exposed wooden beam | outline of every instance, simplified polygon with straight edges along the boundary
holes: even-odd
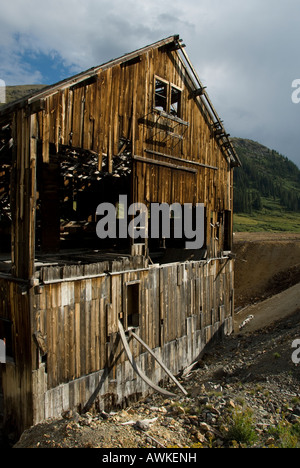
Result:
[[[145,152],[159,156],[182,162],[197,166],[214,170],[219,170],[218,167],[213,166],[201,163],[195,161],[189,160],[184,159],[163,153],[158,152],[153,150],[145,149]]]
[[[177,165],[156,160],[142,157],[133,155],[132,159],[139,162],[145,163],[167,167],[172,169],[184,171],[196,174],[197,172],[197,170],[186,167],[181,165]]]
[[[207,87],[202,87],[198,89],[193,92],[193,97],[195,97],[203,95],[205,92],[205,88]]]

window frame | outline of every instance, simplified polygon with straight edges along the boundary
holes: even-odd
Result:
[[[175,119],[182,119],[182,95],[183,89],[171,82],[157,75],[154,75],[153,108],[156,111],[163,114],[164,113],[171,117]],[[166,101],[165,110],[162,106],[156,105],[157,95],[157,82],[161,82],[162,84],[166,85]],[[179,97],[177,110],[172,112],[172,90],[175,90],[178,94]]]

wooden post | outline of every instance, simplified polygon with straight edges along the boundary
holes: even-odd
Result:
[[[12,223],[12,271],[14,276],[28,280],[32,278],[34,274],[35,234],[36,183],[37,131],[38,133],[36,114],[30,115],[26,115],[26,110],[22,109],[15,113],[13,121],[13,134],[14,144],[12,168],[11,191]]]

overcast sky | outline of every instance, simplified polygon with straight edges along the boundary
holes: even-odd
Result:
[[[28,84],[50,84],[174,34],[179,34],[186,45],[186,50],[227,130],[231,135],[255,140],[287,156],[300,167],[300,104],[292,103],[292,82],[300,77],[299,42],[300,0],[83,0],[2,0],[0,8],[0,77],[7,85]]]

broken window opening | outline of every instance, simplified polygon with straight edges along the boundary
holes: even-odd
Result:
[[[41,363],[44,365],[45,373],[49,372],[48,371],[48,354],[44,354],[46,355],[42,355],[41,359]]]
[[[96,232],[97,218],[96,214],[97,206],[101,203],[108,202],[116,205],[120,194],[130,195],[131,155],[128,151],[128,144],[121,154],[114,156],[113,172],[109,173],[104,170],[98,171],[98,155],[91,151],[60,146],[58,154],[52,147],[49,163],[43,163],[41,151],[39,153],[37,171],[37,191],[36,244],[37,250],[41,253],[56,253],[62,250],[73,249],[88,249],[107,250],[111,248],[115,250],[129,251],[129,239],[111,239],[103,240],[98,238]],[[102,168],[106,168],[105,154],[102,158]]]
[[[179,118],[181,115],[180,116],[181,110],[181,91],[177,88],[173,86],[171,86],[171,104],[170,113],[171,115]]]
[[[168,110],[168,83],[156,78],[155,81],[155,109],[160,111],[164,111],[167,112]]]
[[[170,83],[159,78],[155,78],[155,89],[154,108],[158,111],[165,112],[171,116],[177,118],[181,118],[181,101],[182,93],[181,89]]]
[[[139,301],[140,291],[140,287],[139,283],[136,283],[132,284],[127,284],[126,290],[127,294],[127,326],[128,328],[132,327],[135,328],[139,327],[140,313]]]
[[[180,250],[185,249],[186,242],[191,241],[186,235],[185,225],[185,221],[184,217],[185,213],[184,205],[181,205],[181,209],[175,210],[170,210],[169,215],[162,207],[159,214],[159,223],[157,228],[156,224],[152,229],[151,208],[149,210],[148,230],[149,236],[148,242],[150,254],[154,257],[159,253],[171,249],[176,249]],[[191,229],[196,229],[196,208],[192,207],[191,218],[192,224]]]
[[[14,360],[14,353],[12,335],[12,323],[11,321],[4,318],[0,317],[0,339],[4,341],[5,343],[6,355],[6,359],[13,363]]]
[[[188,214],[184,205],[181,205],[181,210],[177,209],[175,211],[171,210],[169,217],[167,213],[161,211],[160,216],[159,230],[155,226],[152,232],[152,221],[150,215],[148,226],[149,237],[148,239],[149,257],[155,262],[162,264],[178,261],[186,261],[190,258],[200,260],[205,258],[207,254],[207,211],[204,207],[204,240],[202,248],[186,249],[186,243],[195,242],[200,233],[199,219],[195,205]],[[195,237],[191,238],[191,231],[195,231]],[[185,228],[189,225],[189,229]],[[149,212],[152,212],[150,207]]]

